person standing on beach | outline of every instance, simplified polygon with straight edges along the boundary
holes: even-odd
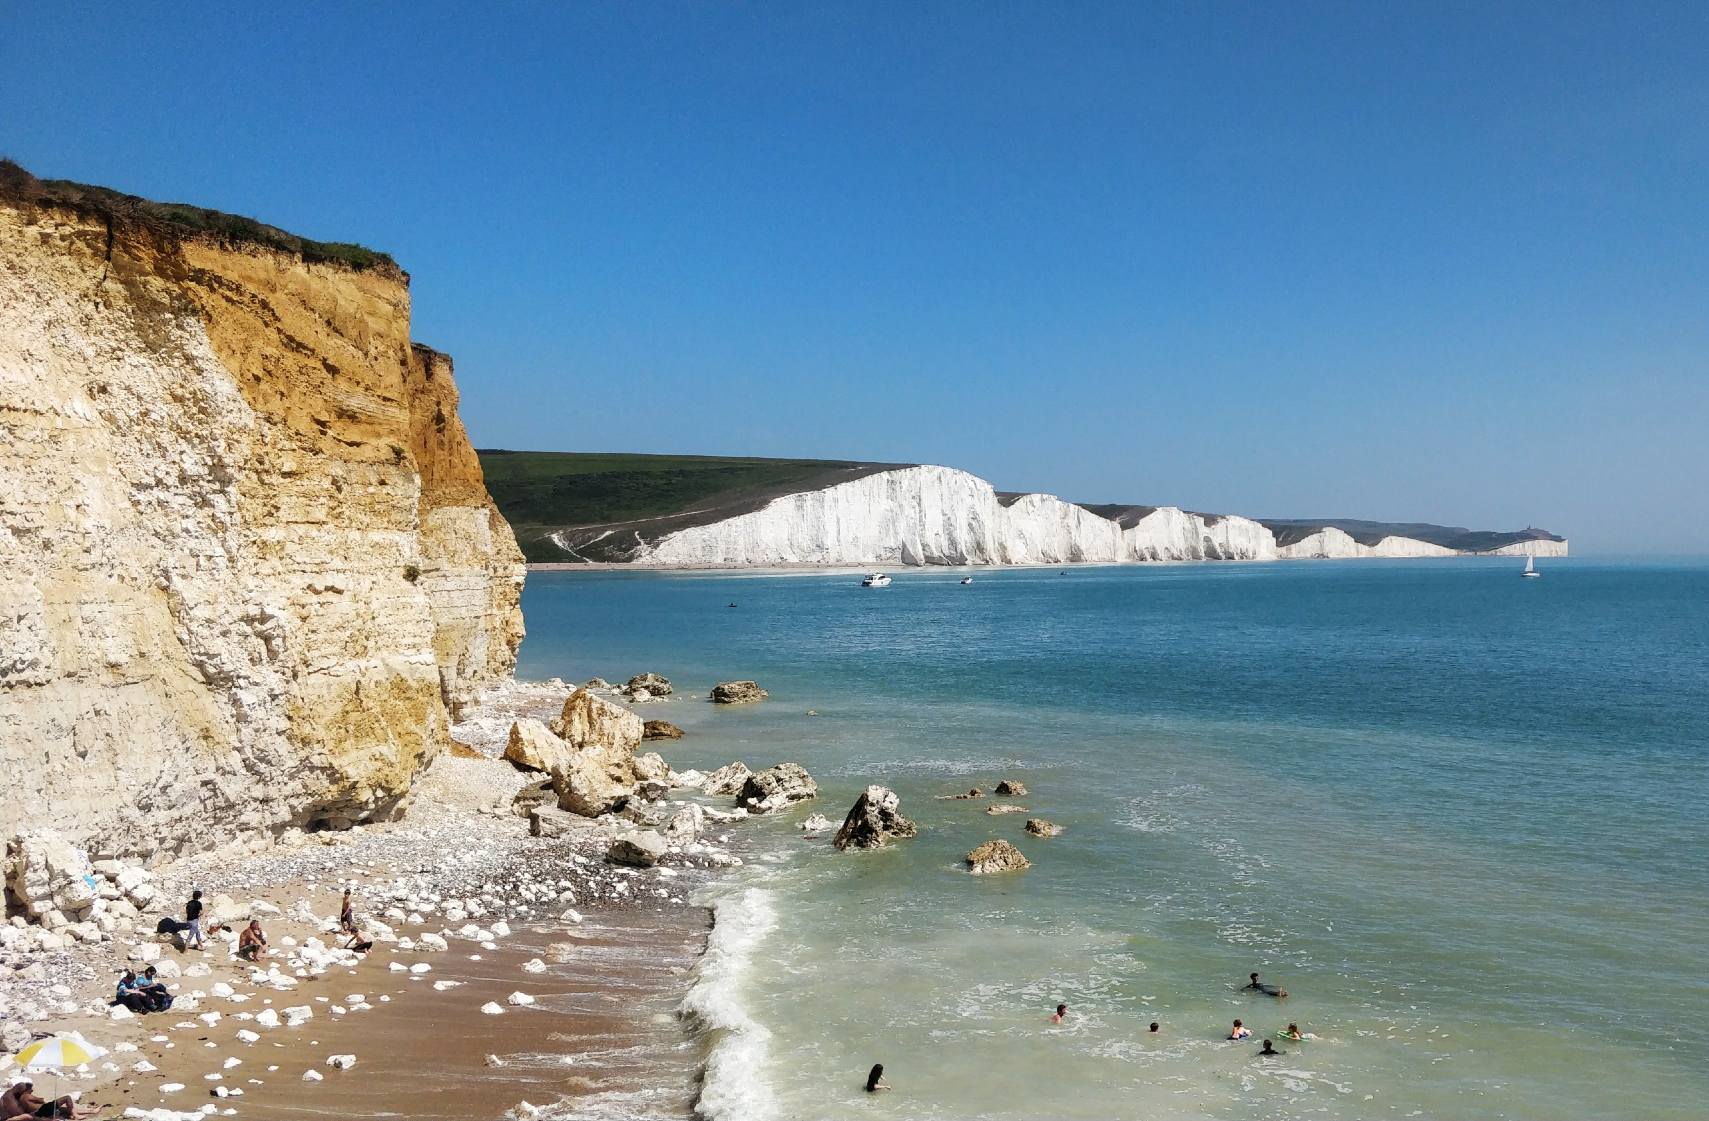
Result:
[[[346,887],[343,893],[340,912],[340,927],[346,934],[358,934],[352,899],[352,891],[351,887]]]
[[[203,910],[202,893],[201,889],[195,889],[185,907],[185,914],[188,925],[186,936],[186,948],[202,949],[204,945],[204,937],[201,918]]]

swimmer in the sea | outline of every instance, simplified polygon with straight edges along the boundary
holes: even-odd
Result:
[[[1053,1015],[1050,1018],[1050,1023],[1059,1025],[1063,1023],[1068,1007],[1066,1004],[1058,1004]]]
[[[1296,1023],[1290,1022],[1285,1031],[1281,1033],[1285,1038],[1296,1041],[1315,1039],[1317,1037],[1312,1033],[1303,1033]]]
[[[1273,1043],[1270,1039],[1265,1039],[1262,1043],[1261,1051],[1254,1057],[1268,1057],[1284,1055],[1287,1053],[1275,1050]]]
[[[1149,1034],[1160,1034],[1160,1024],[1154,1021],[1149,1024]]]
[[[1287,991],[1280,987],[1261,982],[1258,973],[1250,973],[1250,981],[1248,985],[1243,987],[1243,991],[1255,991],[1278,998],[1283,998],[1288,995]]]
[[[884,1068],[882,1064],[875,1064],[870,1071],[864,1087],[865,1091],[871,1093],[891,1089],[890,1085],[883,1080]]]
[[[1231,1031],[1228,1037],[1229,1041],[1235,1041],[1244,1040],[1250,1038],[1252,1034],[1250,1030],[1244,1026],[1242,1020],[1234,1019]]]

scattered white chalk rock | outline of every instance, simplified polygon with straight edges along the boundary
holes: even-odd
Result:
[[[336,1054],[328,1056],[327,1065],[333,1069],[342,1070],[348,1070],[356,1064],[356,1056],[352,1054]]]
[[[318,1071],[313,1069],[308,1069],[302,1076],[302,1081],[309,1082],[319,1082],[323,1080],[323,1076]]]
[[[280,1024],[280,1017],[278,1011],[272,1008],[265,1008],[254,1016],[254,1022],[265,1028],[277,1028]]]
[[[432,987],[437,991],[445,991],[458,986],[460,982],[442,979],[434,982]]]
[[[547,966],[545,962],[538,958],[534,958],[524,963],[521,967],[524,972],[534,974],[543,973],[547,971]]]
[[[236,1038],[244,1043],[251,1044],[258,1042],[261,1037],[258,1033],[247,1029],[240,1029],[236,1034]]]
[[[167,1082],[161,1084],[158,1088],[159,1093],[174,1093],[182,1090],[186,1087],[181,1083]]]
[[[420,975],[430,972],[432,967],[427,963],[416,963],[410,966],[409,971],[411,974]]]
[[[494,1002],[489,1001],[481,1007],[480,1011],[485,1014],[492,1015],[499,1015],[504,1013],[505,1009],[501,1006]]]
[[[449,949],[447,940],[438,934],[430,933],[423,933],[417,941],[422,949],[432,951],[445,951]]]
[[[535,998],[531,995],[518,991],[514,991],[507,998],[507,1003],[513,1006],[529,1006],[535,1004]]]

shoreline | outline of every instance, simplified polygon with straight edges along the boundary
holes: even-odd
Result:
[[[1219,566],[1311,564],[1330,562],[1438,561],[1508,559],[1520,554],[1483,553],[1456,553],[1443,555],[1335,557],[1297,557],[1214,559],[1193,559],[1003,563],[912,564],[875,561],[863,564],[830,564],[806,563],[751,565],[680,565],[643,562],[527,562],[528,572],[585,571],[615,572],[627,571],[689,575],[862,575],[876,570],[912,573],[983,573],[1044,570],[1158,568],[1181,566]],[[1572,559],[1569,555],[1545,556],[1552,563]]]
[[[74,1030],[111,1051],[83,1071],[35,1075],[38,1090],[80,1094],[106,1117],[195,1118],[211,1103],[219,1113],[281,1120],[310,1116],[443,1118],[585,1116],[588,1108],[641,1104],[647,1116],[691,1118],[704,1072],[710,1029],[687,1009],[689,992],[712,929],[712,909],[696,898],[721,869],[741,862],[708,836],[653,868],[615,867],[603,859],[613,836],[638,826],[619,814],[577,819],[556,838],[535,838],[510,801],[532,779],[500,759],[513,718],[554,712],[574,687],[555,680],[511,683],[490,691],[451,728],[454,745],[419,776],[403,818],[338,832],[290,833],[262,850],[233,847],[188,856],[155,869],[161,899],[134,933],[52,952],[13,956],[0,976],[0,1021],[21,1021],[31,1037]],[[203,889],[210,918],[262,921],[274,953],[262,972],[234,958],[235,934],[208,937],[204,951],[180,951],[151,929],[160,912],[176,915],[192,887]],[[138,1017],[108,1006],[117,973],[155,961],[176,1001],[170,1010]],[[365,958],[339,951],[338,894],[353,884],[359,925],[376,946]],[[0,1060],[7,1084],[20,1075],[8,1052]],[[331,1056],[355,1054],[356,1070],[337,1069]],[[678,789],[663,810],[697,792]],[[295,1008],[296,1024],[275,1021]]]

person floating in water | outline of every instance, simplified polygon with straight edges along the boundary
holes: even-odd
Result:
[[[1154,1021],[1149,1024],[1149,1034],[1160,1034],[1160,1026],[1159,1022]]]
[[[1258,973],[1254,972],[1249,975],[1250,981],[1248,985],[1244,986],[1242,991],[1256,991],[1273,997],[1284,998],[1288,996],[1287,990],[1276,986],[1261,982]]]
[[[1052,1024],[1060,1024],[1064,1021],[1068,1008],[1066,1004],[1059,1003],[1056,1007],[1054,1014],[1049,1018]]]
[[[1229,1041],[1236,1041],[1248,1039],[1252,1036],[1251,1030],[1244,1026],[1242,1019],[1234,1019],[1231,1031],[1228,1037]]]
[[[1315,1039],[1317,1037],[1312,1033],[1305,1033],[1301,1031],[1297,1023],[1290,1022],[1285,1031],[1281,1033],[1285,1038],[1296,1041]]]
[[[865,1084],[865,1091],[871,1093],[891,1089],[890,1085],[883,1080],[884,1068],[882,1064],[875,1064],[870,1071]]]
[[[1287,1053],[1275,1050],[1271,1039],[1263,1039],[1261,1050],[1255,1057],[1269,1057],[1285,1055]]]

